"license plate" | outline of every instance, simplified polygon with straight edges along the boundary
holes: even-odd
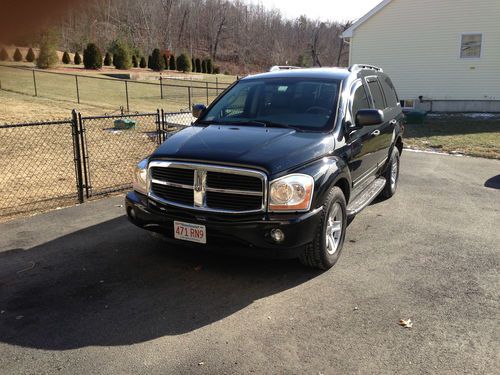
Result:
[[[176,221],[174,221],[174,238],[176,239],[194,242],[206,244],[206,227],[203,225],[194,224]]]

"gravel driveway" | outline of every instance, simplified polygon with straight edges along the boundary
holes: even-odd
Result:
[[[304,268],[296,261],[251,259],[219,255],[179,248],[167,248],[127,222],[120,207],[123,197],[115,197],[0,225],[0,373],[5,374],[103,373],[120,374],[204,373],[208,374],[259,373],[332,374],[415,373],[496,373],[500,367],[500,287],[499,276],[500,244],[500,187],[493,177],[500,175],[500,161],[409,152],[403,153],[400,189],[393,199],[372,204],[350,223],[341,259],[333,269],[323,273]],[[397,324],[401,318],[413,321],[413,328],[403,328]]]

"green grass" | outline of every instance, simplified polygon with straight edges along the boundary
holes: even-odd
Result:
[[[124,80],[114,79],[97,79],[88,77],[105,76],[101,73],[116,73],[114,69],[108,69],[101,71],[88,71],[78,66],[67,65],[59,67],[59,71],[70,73],[70,75],[61,75],[40,71],[35,71],[37,93],[38,97],[77,104],[76,75],[78,76],[79,95],[81,104],[101,109],[102,113],[118,110],[120,107],[127,108],[126,90],[128,90],[128,105],[131,111],[146,112],[162,108],[168,111],[176,111],[189,109],[189,95],[188,86],[191,86],[191,104],[211,102],[235,77],[218,75],[219,85],[219,91],[216,90],[215,84],[208,84],[208,98],[207,95],[207,83],[198,79],[200,75],[195,74],[184,75],[180,73],[165,71],[162,76],[184,77],[189,79],[182,80],[165,78],[163,88],[163,100],[161,96],[161,91],[158,82],[159,74],[154,72],[142,69],[133,69],[128,72],[138,80],[129,80],[126,87]],[[3,66],[0,66],[0,83],[3,90],[34,96],[35,90],[32,71]],[[215,76],[203,75],[201,77],[215,83]],[[15,66],[29,67],[28,63],[22,63]]]
[[[500,116],[484,117],[476,117],[465,115],[450,115],[430,116],[427,117],[424,124],[420,125],[416,124],[409,124],[405,125],[404,137],[406,146],[417,149],[428,149],[446,152],[455,152],[471,156],[500,159]]]

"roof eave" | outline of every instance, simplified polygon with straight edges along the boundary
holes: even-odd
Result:
[[[383,0],[376,6],[363,16],[360,18],[350,27],[341,34],[342,38],[352,38],[353,36],[354,30],[381,10],[388,4],[393,0]]]
[[[351,38],[353,35],[353,29],[352,31],[350,27],[349,29],[348,29],[341,34],[341,37],[345,39],[347,38]]]

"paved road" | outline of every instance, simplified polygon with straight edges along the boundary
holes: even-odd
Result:
[[[0,370],[2,374],[47,373],[138,373],[151,374],[184,373],[231,374],[235,373],[360,374],[387,373],[498,373],[500,346],[499,326],[500,190],[483,186],[487,180],[500,174],[500,161],[405,152],[403,159],[400,190],[394,199],[373,204],[360,214],[349,227],[343,255],[335,268],[323,273],[302,268],[296,261],[252,260],[178,249],[168,249],[128,223],[123,216],[120,196],[0,225]],[[414,323],[410,330],[398,326],[399,318],[410,318]]]

